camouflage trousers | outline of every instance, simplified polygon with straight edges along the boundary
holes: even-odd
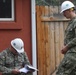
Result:
[[[64,57],[59,66],[57,70],[56,75],[76,75],[76,53],[67,53]]]

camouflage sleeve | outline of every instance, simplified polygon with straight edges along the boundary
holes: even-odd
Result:
[[[31,65],[26,52],[24,54],[25,62],[26,64]],[[32,75],[31,71],[30,73],[25,74],[27,75]]]
[[[26,64],[30,64],[30,62],[28,58],[26,51],[24,54],[24,58],[25,62],[24,63]]]
[[[30,65],[31,65],[26,52],[24,54],[24,58],[25,62],[23,63]],[[28,73],[25,75],[32,75],[32,72]]]
[[[12,71],[12,69],[7,68],[5,65],[5,55],[4,57],[1,53],[0,56],[0,72],[5,73],[11,73]]]
[[[74,29],[75,33],[74,31],[75,35],[72,41],[71,41],[67,44],[69,48],[76,46],[76,21],[74,25]]]

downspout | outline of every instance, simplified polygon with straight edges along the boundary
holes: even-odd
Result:
[[[37,61],[36,48],[36,22],[35,9],[35,0],[31,0],[31,17],[32,29],[32,63],[35,68],[37,68]],[[32,73],[34,74],[32,75],[37,75],[37,71],[36,71]]]

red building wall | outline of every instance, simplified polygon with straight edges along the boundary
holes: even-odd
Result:
[[[26,51],[29,58],[30,62],[32,62],[32,57],[31,59],[32,55],[31,40],[31,0],[15,0],[15,5],[16,3],[15,8],[15,21],[13,22],[0,22],[0,52],[10,46],[10,41],[15,38],[18,37],[22,38],[25,44],[24,48],[25,46],[25,51]]]

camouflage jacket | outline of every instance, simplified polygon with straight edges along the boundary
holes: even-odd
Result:
[[[64,45],[68,45],[69,49],[68,52],[76,52],[76,17],[72,19],[69,23],[65,31],[65,32]]]
[[[22,67],[23,63],[27,64],[31,64],[30,63],[29,61],[26,53],[24,53],[17,55],[15,55],[8,49],[5,50],[0,53],[0,73],[1,71],[3,75],[15,75],[13,74],[12,74],[12,70],[15,69],[20,69]],[[20,74],[22,73],[18,74],[19,75],[33,75],[31,74]]]

